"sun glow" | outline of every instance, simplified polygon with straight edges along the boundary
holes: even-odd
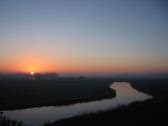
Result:
[[[33,76],[34,74],[33,70],[32,72],[29,73]]]

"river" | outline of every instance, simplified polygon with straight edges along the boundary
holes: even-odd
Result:
[[[72,105],[57,106],[39,107],[24,109],[17,110],[3,111],[3,114],[10,119],[15,120],[21,121],[23,122],[23,126],[42,126],[44,123],[49,122],[54,122],[59,120],[68,118],[85,114],[91,113],[95,113],[99,111],[105,111],[109,110],[114,109],[120,106],[125,106],[131,103],[139,101],[143,101],[142,102],[149,99],[152,99],[152,96],[149,95],[139,91],[133,88],[130,83],[126,82],[115,82],[110,85],[110,88],[114,89],[116,92],[116,96],[113,98],[109,99],[105,99],[94,101],[80,103],[70,104]]]

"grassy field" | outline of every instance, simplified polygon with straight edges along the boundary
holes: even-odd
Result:
[[[112,81],[109,79],[72,79],[68,80],[1,80],[0,83],[0,110],[17,109],[32,107],[46,106],[50,106],[68,104],[79,102],[87,101],[96,100],[104,98],[110,98],[115,96],[115,91],[109,88],[110,85]]]

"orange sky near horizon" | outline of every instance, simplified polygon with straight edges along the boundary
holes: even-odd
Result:
[[[99,63],[96,64],[96,62],[90,63],[92,62],[79,62],[63,61],[59,61],[58,59],[56,63],[55,60],[53,60],[49,59],[40,57],[36,58],[29,57],[27,57],[22,58],[20,60],[12,59],[6,63],[0,63],[0,72],[43,72],[50,72],[77,73],[86,73],[93,72],[102,73],[111,72],[115,73],[134,72],[145,72],[143,73],[150,72],[167,72],[168,70],[168,68],[164,66],[163,67],[154,65],[146,64],[139,64],[131,63],[133,64],[127,63],[113,63],[109,64]]]

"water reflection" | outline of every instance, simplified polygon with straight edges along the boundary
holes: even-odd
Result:
[[[131,103],[137,101],[144,101],[153,97],[149,95],[138,91],[131,86],[130,83],[122,82],[115,82],[109,87],[112,88],[116,91],[116,97],[111,99],[106,99],[97,101],[93,101],[84,103],[78,103],[70,105],[54,107],[43,107],[26,109],[10,111],[4,111],[4,114],[8,117],[12,119],[18,120],[24,122],[25,126],[40,126],[46,122],[51,122],[58,121],[58,120],[72,117],[84,114],[97,112],[98,111],[103,111],[116,108],[117,107],[130,104]]]

